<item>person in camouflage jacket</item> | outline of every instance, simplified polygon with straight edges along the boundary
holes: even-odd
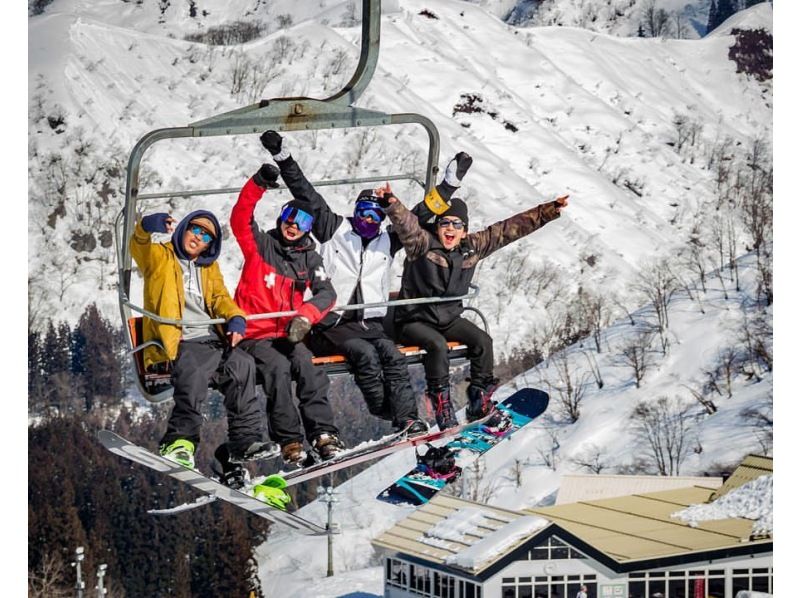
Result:
[[[440,297],[455,297],[467,294],[478,262],[499,249],[535,231],[556,218],[567,205],[567,195],[517,214],[477,232],[468,233],[468,208],[462,199],[453,196],[445,210],[437,214],[434,221],[435,232],[422,227],[416,216],[395,197],[388,183],[377,192],[382,198],[382,203],[406,251],[406,255],[399,298]],[[449,364],[447,341],[457,341],[467,345],[470,364],[470,384],[467,390],[469,402],[467,414],[469,421],[482,418],[492,410],[491,395],[498,384],[493,373],[493,342],[489,334],[461,316],[464,309],[461,301],[442,302],[398,307],[395,318],[399,340],[405,344],[421,346],[427,352],[424,361],[428,400],[432,403],[440,429],[455,426],[457,422],[450,398]]]

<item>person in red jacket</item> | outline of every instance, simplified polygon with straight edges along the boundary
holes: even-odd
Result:
[[[275,228],[263,232],[254,220],[254,210],[266,189],[277,187],[278,167],[265,163],[245,184],[231,213],[230,225],[244,256],[244,263],[234,300],[248,315],[281,312],[295,312],[284,317],[248,320],[245,338],[239,345],[254,357],[266,396],[270,436],[281,445],[283,460],[290,465],[301,465],[305,458],[300,417],[309,444],[322,460],[328,460],[343,450],[327,394],[329,384],[327,376],[313,365],[311,353],[302,341],[313,325],[320,321],[335,304],[336,294],[324,268],[323,261],[309,235],[314,217],[303,209],[305,204],[295,200],[282,206]],[[300,418],[293,404],[291,384],[295,379]]]

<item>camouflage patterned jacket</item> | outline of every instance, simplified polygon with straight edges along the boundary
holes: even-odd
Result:
[[[535,231],[559,216],[555,201],[543,204],[517,214],[477,232],[467,234],[458,247],[448,251],[440,243],[437,236],[421,227],[417,217],[398,201],[389,206],[386,210],[406,251],[406,255],[399,298],[434,297],[452,297],[467,294],[477,263],[497,250]],[[448,325],[464,311],[461,300],[449,302],[398,307],[395,318],[398,324],[417,321],[443,327]]]

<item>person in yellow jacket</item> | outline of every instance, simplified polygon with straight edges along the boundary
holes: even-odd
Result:
[[[183,321],[183,325],[159,322],[145,315],[143,323],[143,341],[159,341],[144,350],[145,367],[152,368],[163,362],[172,362],[171,382],[174,388],[174,406],[159,448],[161,455],[192,469],[203,418],[199,410],[211,383],[224,394],[228,420],[228,442],[218,448],[214,456],[223,464],[222,481],[238,489],[245,484],[245,471],[240,462],[275,455],[281,450],[276,443],[262,441],[265,432],[264,415],[256,395],[254,362],[252,357],[237,346],[247,329],[244,314],[228,293],[217,260],[221,251],[221,229],[217,219],[210,211],[200,210],[191,213],[178,223],[168,213],[157,213],[146,216],[137,223],[131,242],[131,253],[144,278],[144,309],[162,318]],[[151,233],[172,233],[171,242],[153,243]],[[212,319],[225,319],[225,326],[210,324]]]

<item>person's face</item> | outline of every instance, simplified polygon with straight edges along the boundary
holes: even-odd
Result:
[[[295,241],[299,239],[303,236],[304,232],[300,230],[297,224],[293,223],[281,222],[280,227],[281,233],[286,240],[291,242]]]
[[[453,217],[446,217],[441,219],[437,223],[437,232],[439,240],[446,250],[450,250],[458,246],[461,241],[466,234],[466,228],[464,224],[459,218]]]
[[[199,257],[209,246],[213,239],[211,233],[202,227],[196,224],[190,224],[187,228],[183,236],[183,245],[185,253],[192,259]]]

